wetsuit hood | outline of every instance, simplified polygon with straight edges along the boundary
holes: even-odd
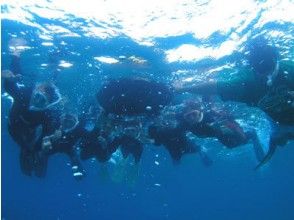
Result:
[[[268,41],[263,37],[260,36],[255,38],[250,41],[249,42],[247,46],[248,52],[248,56],[247,56],[249,63],[256,73],[259,78],[263,78],[266,82],[268,86],[271,86],[273,81],[277,74],[279,69],[278,56],[278,52],[276,48],[270,45]]]

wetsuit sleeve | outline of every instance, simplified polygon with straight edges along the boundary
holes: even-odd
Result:
[[[91,129],[90,131],[86,129],[87,121],[87,119],[85,115],[80,115],[78,121],[79,119],[79,122],[76,128],[69,132],[68,135],[76,137],[80,137],[84,139],[84,137],[89,137],[89,138],[93,136],[99,136],[100,133],[100,129],[98,127],[94,127],[92,131]]]
[[[22,96],[22,93],[24,93],[21,88],[18,87],[17,82],[18,81],[10,80],[5,79],[3,85],[6,92],[15,99],[16,99]],[[17,56],[12,56],[12,61],[10,66],[10,70],[12,71],[14,75],[22,75],[21,67],[20,66],[20,58]]]
[[[76,130],[76,135],[81,137],[85,135],[89,134],[93,131],[88,131],[86,128],[87,120],[85,115],[81,115],[78,120],[79,120],[78,129],[74,129]]]
[[[20,62],[20,57],[18,56],[14,56],[13,54],[12,59],[10,66],[10,70],[16,75],[22,75],[22,72]]]
[[[115,137],[111,143],[109,144],[109,148],[110,152],[115,152],[120,145],[121,145],[123,141],[122,137]]]
[[[290,90],[294,90],[294,62],[292,61],[280,61],[280,64],[279,77],[277,81],[278,84],[287,86]]]
[[[20,91],[20,89],[18,87],[16,82],[14,81],[9,80],[5,79],[3,83],[4,89],[7,93],[15,99],[15,98],[19,97]]]
[[[246,101],[246,96],[248,92],[248,89],[252,89],[256,83],[254,78],[254,74],[252,70],[248,69],[241,69],[235,75],[230,77],[231,78],[226,78],[222,76],[218,77],[217,82],[217,91],[218,95],[220,95],[223,100],[240,101]]]
[[[265,112],[275,121],[281,123],[285,125],[293,125],[294,121],[294,104],[293,106],[294,100],[294,62],[290,61],[281,61],[280,63],[279,72],[276,78],[272,87],[260,101],[259,100],[258,107],[260,108]]]

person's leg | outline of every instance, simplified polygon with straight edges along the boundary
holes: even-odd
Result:
[[[133,155],[135,159],[135,163],[139,163],[140,160],[143,152],[143,146],[140,142],[140,145],[139,142],[137,146],[136,144],[136,148],[134,150]]]
[[[91,158],[96,156],[93,150],[91,149],[90,148],[90,147],[85,145],[85,147],[84,145],[81,149],[80,156],[81,160],[87,160]]]
[[[34,153],[34,167],[35,175],[40,178],[42,178],[46,176],[47,171],[47,167],[49,155],[47,153],[40,151]]]
[[[275,152],[278,145],[277,145],[275,140],[271,137],[269,146],[269,150],[262,160],[260,160],[260,162],[255,168],[255,170],[257,170],[267,163],[272,157]]]
[[[181,156],[182,158],[182,153],[178,150],[178,146],[168,145],[164,145],[164,146],[168,151],[173,161],[173,164],[176,165],[180,164]]]
[[[248,134],[246,134],[241,126],[235,120],[227,119],[229,120],[224,121],[215,132],[215,135],[222,144],[229,148],[233,148],[246,144],[248,141]]]
[[[270,138],[269,150],[264,157],[256,167],[255,169],[257,170],[258,169],[268,162],[271,159],[275,152],[278,146],[285,146],[290,140],[294,140],[294,126],[278,126],[280,127],[276,127]]]
[[[26,149],[22,147],[21,146],[20,156],[19,158],[20,162],[20,166],[22,173],[28,176],[31,176],[32,174],[34,163],[34,158],[33,153]]]
[[[251,140],[253,144],[253,148],[255,153],[255,155],[258,161],[261,162],[267,153],[260,142],[260,141],[257,134],[255,130],[249,130],[251,131],[247,131],[246,134],[247,138],[247,142]]]
[[[67,155],[69,156],[71,164],[73,175],[73,177],[77,180],[81,180],[85,175],[85,173],[80,162],[80,160],[77,151],[73,146],[68,153],[67,151]]]
[[[176,138],[176,141],[170,143],[165,145],[166,148],[169,152],[173,160],[173,162],[175,165],[180,163],[180,161],[183,155],[186,154],[196,153],[196,149],[194,143],[189,140],[185,137],[182,137],[180,136]]]
[[[211,166],[213,163],[212,159],[208,156],[207,151],[208,150],[204,147],[199,145],[195,145],[193,142],[193,146],[194,145],[196,150],[199,154],[202,164],[207,167]]]
[[[278,146],[285,146],[288,142],[290,140],[294,140],[294,126],[283,126],[281,125],[277,127],[274,127],[274,131],[271,136],[270,138],[269,149],[268,151],[265,155],[260,162],[255,168],[255,170],[259,169],[261,167],[269,161],[273,156]]]
[[[280,125],[277,129],[275,133],[272,136],[273,139],[277,145],[282,146],[286,145],[288,142],[289,141],[294,140],[294,126],[282,126]]]

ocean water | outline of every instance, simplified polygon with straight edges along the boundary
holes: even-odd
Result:
[[[26,82],[49,80],[54,72],[58,72],[57,85],[67,101],[68,107],[78,111],[84,103],[95,102],[95,94],[104,82],[110,78],[127,77],[137,77],[148,78],[171,84],[178,82],[191,83],[212,78],[217,74],[225,74],[229,77],[236,74],[236,64],[246,63],[243,54],[246,41],[260,34],[266,36],[279,50],[282,59],[294,60],[294,3],[290,0],[237,1],[229,0],[138,1],[132,0],[63,1],[51,0],[2,0],[1,5],[1,42],[2,70],[8,69],[11,61],[9,54],[11,39],[20,38],[26,42],[21,57],[21,62]],[[145,146],[138,173],[133,182],[114,180],[106,176],[101,165],[92,160],[83,162],[87,177],[81,181],[76,181],[73,177],[66,156],[57,154],[50,158],[46,177],[42,179],[24,176],[19,169],[19,147],[14,143],[7,130],[8,113],[12,102],[10,97],[2,90],[1,107],[2,118],[1,148],[2,196],[1,201],[2,219],[8,220],[45,219],[43,220],[98,219],[160,220],[199,219],[250,220],[260,219],[279,220],[294,220],[294,170],[294,151],[292,142],[278,149],[271,161],[259,171],[253,171],[257,163],[250,144],[231,150],[226,149],[214,139],[195,140],[206,148],[213,161],[212,167],[204,167],[201,163],[198,155],[185,156],[180,164],[175,166],[164,149],[150,145]],[[263,141],[267,143],[269,132],[269,123],[265,115],[257,109],[247,107],[243,104],[229,103],[229,107],[238,118],[249,126],[257,128]],[[185,96],[175,97],[179,103]]]

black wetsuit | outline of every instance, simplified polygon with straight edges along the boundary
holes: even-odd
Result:
[[[128,156],[128,155],[132,154],[135,160],[135,163],[138,163],[140,161],[142,153],[143,153],[143,144],[137,139],[131,136],[127,135],[123,135],[114,138],[109,145],[109,149],[113,152],[114,152],[120,147],[122,153],[124,158],[127,158]]]
[[[99,103],[104,109],[108,113],[113,113],[119,115],[131,115],[144,114],[153,115],[158,114],[160,110],[171,102],[173,96],[171,90],[164,84],[153,81],[149,81],[141,79],[121,78],[123,79],[113,80],[104,85],[97,94],[97,98]]]
[[[233,148],[247,143],[249,138],[240,126],[234,119],[233,117],[229,115],[224,112],[217,112],[210,109],[206,109],[203,113],[203,118],[201,122],[190,125],[183,119],[183,115],[178,115],[178,119],[180,122],[181,126],[185,128],[186,130],[191,132],[197,136],[201,138],[215,137],[224,145],[229,148]]]
[[[153,125],[149,127],[149,134],[150,138],[154,139],[154,144],[157,145],[164,145],[164,146],[168,151],[174,161],[175,162],[179,162],[181,158],[184,154],[195,153],[198,151],[198,146],[193,144],[186,136],[186,131],[183,127],[179,126],[174,128],[175,127],[164,127],[166,126],[161,127]]]
[[[31,175],[33,169],[34,163],[34,155],[35,148],[37,143],[43,135],[52,133],[51,127],[55,127],[56,120],[55,119],[57,114],[59,113],[51,110],[39,111],[33,111],[29,109],[30,100],[34,88],[31,86],[21,86],[15,81],[5,79],[3,83],[4,88],[9,95],[13,97],[13,103],[11,108],[9,114],[8,130],[14,141],[21,147],[20,162],[21,168],[23,173],[27,175]],[[22,75],[20,64],[20,58],[16,56],[12,56],[11,71],[16,75]]]
[[[91,158],[95,158],[100,162],[105,162],[109,160],[113,152],[110,150],[108,145],[109,143],[108,139],[101,136],[99,128],[95,128],[90,132],[88,132],[82,137],[80,147],[81,145],[81,151],[80,156],[82,160],[86,160]]]
[[[83,177],[84,171],[80,162],[79,156],[78,153],[77,145],[80,141],[84,140],[84,138],[90,136],[88,135],[94,133],[94,131],[89,131],[85,129],[87,120],[84,116],[80,116],[82,117],[79,117],[79,122],[76,127],[69,131],[62,131],[62,133],[61,138],[57,139],[57,140],[52,142],[52,149],[47,152],[40,151],[40,163],[42,164],[40,172],[44,175],[45,175],[46,171],[47,163],[49,156],[58,153],[62,153],[66,154],[69,158],[71,163],[72,168],[74,177],[78,179],[82,179],[80,178]],[[56,126],[55,131],[59,129],[60,128]],[[83,149],[83,144],[80,144],[81,148]]]

